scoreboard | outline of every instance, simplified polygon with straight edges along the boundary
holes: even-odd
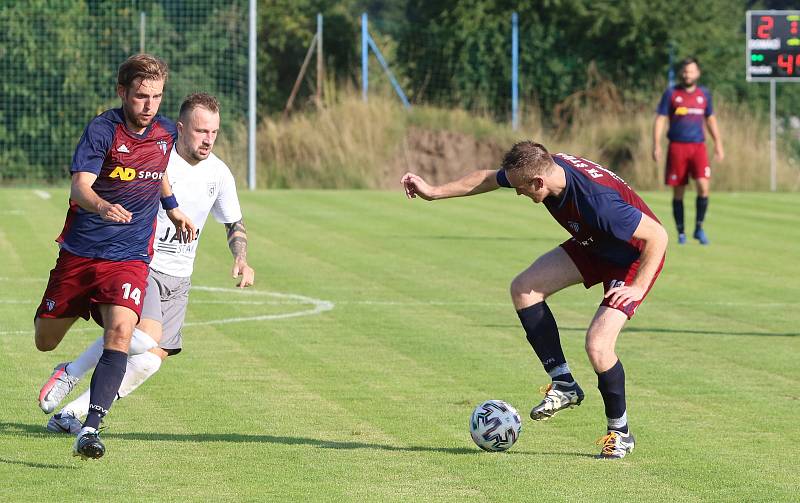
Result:
[[[794,81],[800,79],[800,11],[748,11],[746,19],[747,31],[747,80],[755,82],[764,81]]]

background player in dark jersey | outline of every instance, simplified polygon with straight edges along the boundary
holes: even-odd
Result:
[[[669,142],[665,175],[665,183],[673,187],[673,212],[678,232],[678,243],[685,244],[683,195],[690,176],[696,180],[697,187],[696,210],[696,224],[693,236],[702,244],[709,244],[703,226],[704,218],[708,207],[711,171],[705,147],[704,123],[708,128],[714,141],[715,161],[722,161],[724,157],[722,140],[713,111],[712,98],[707,88],[697,85],[700,74],[699,64],[695,58],[688,57],[681,62],[679,73],[681,83],[665,91],[659,103],[653,129],[653,159],[660,163],[662,155],[660,141],[667,122],[669,122],[668,136]]]
[[[581,403],[585,395],[575,381],[564,356],[555,319],[546,302],[547,297],[569,286],[582,283],[588,288],[599,283],[603,284],[605,295],[586,333],[586,351],[598,378],[598,387],[604,400],[608,433],[600,439],[602,450],[598,457],[608,459],[622,458],[634,448],[634,439],[628,428],[626,407],[624,370],[615,352],[616,341],[622,328],[649,291],[662,268],[668,239],[667,234],[653,213],[632,189],[614,173],[588,160],[564,154],[550,155],[544,146],[529,141],[516,144],[504,157],[501,169],[476,171],[455,181],[432,187],[416,174],[408,173],[401,179],[408,198],[419,196],[427,200],[474,195],[494,190],[501,186],[515,188],[517,193],[544,205],[552,215],[573,237],[540,257],[511,282],[511,296],[527,338],[552,380],[541,403],[531,410],[531,419],[546,420],[559,411]]]
[[[128,59],[119,67],[117,92],[122,102],[122,108],[107,111],[93,119],[86,128],[73,156],[70,204],[64,228],[57,240],[61,249],[35,317],[35,344],[40,351],[51,351],[58,345],[78,317],[88,319],[90,315],[104,327],[104,350],[91,381],[90,411],[73,447],[73,454],[85,458],[100,458],[106,451],[96,432],[101,420],[111,406],[124,374],[132,333],[141,313],[160,197],[176,227],[194,240],[195,228],[178,208],[165,173],[167,163],[177,132],[173,123],[157,114],[168,73],[165,62],[149,55],[141,54]],[[54,373],[56,379],[71,380],[67,368],[57,367]]]

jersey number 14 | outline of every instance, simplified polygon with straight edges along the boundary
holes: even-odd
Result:
[[[129,283],[125,283],[122,285],[123,293],[123,299],[132,299],[137,307],[140,303],[141,299],[141,292],[139,288],[134,288],[131,290],[132,285]]]

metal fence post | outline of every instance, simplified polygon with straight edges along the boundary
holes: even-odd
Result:
[[[139,32],[140,38],[140,46],[139,53],[145,53],[145,40],[146,18],[146,14],[144,11],[140,11],[140,24],[139,28],[140,34]]]
[[[322,98],[324,75],[322,35],[323,27],[323,17],[321,13],[317,13],[317,25],[316,40],[317,44],[316,48],[317,56],[317,77],[316,98],[317,106],[322,106]]]
[[[517,130],[519,126],[518,107],[518,61],[519,57],[518,36],[518,15],[515,11],[512,15],[512,80],[511,84],[512,100],[512,129]]]
[[[248,110],[248,185],[249,190],[255,190],[256,186],[256,0],[249,0],[249,66],[248,93],[249,97]]]
[[[368,38],[367,17],[367,13],[362,13],[361,20],[361,39],[362,73],[362,99],[367,102],[368,82]]]

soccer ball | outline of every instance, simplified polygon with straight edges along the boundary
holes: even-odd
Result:
[[[486,451],[504,451],[510,448],[518,438],[522,427],[520,416],[516,409],[504,401],[498,400],[489,400],[476,407],[472,414],[470,422],[470,430],[472,438],[478,447]]]

